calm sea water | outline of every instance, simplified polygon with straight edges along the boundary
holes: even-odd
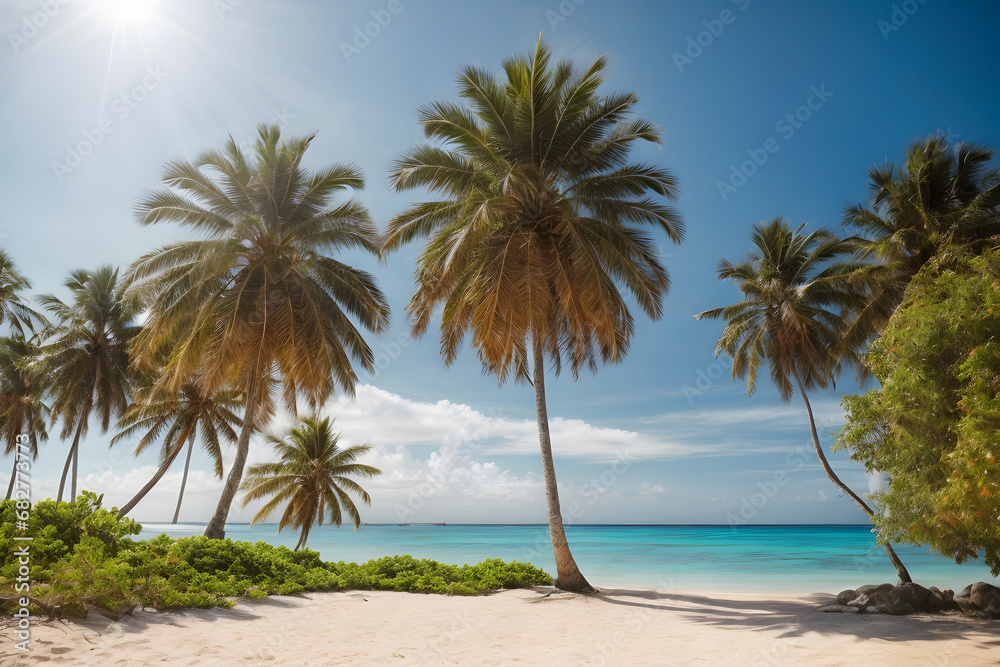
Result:
[[[567,538],[578,565],[591,584],[600,587],[669,590],[801,593],[834,592],[868,583],[896,582],[895,572],[868,525],[792,525],[724,526],[645,526],[567,525]],[[456,564],[473,564],[488,558],[529,562],[555,574],[547,525],[436,525],[414,524],[408,526],[364,525],[357,533],[350,528],[313,527],[307,545],[321,554],[324,560],[362,562],[383,556],[404,554]],[[898,545],[894,548],[917,583],[958,591],[976,580],[1000,585],[980,559],[959,565],[921,547]],[[227,524],[226,536],[236,540],[257,541],[294,548],[299,533],[287,529],[279,533],[276,524]],[[174,538],[202,534],[205,524],[146,524],[139,539],[147,539],[165,532]]]

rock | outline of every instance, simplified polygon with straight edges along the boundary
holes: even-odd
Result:
[[[926,610],[931,591],[918,584],[912,582],[908,582],[895,587],[888,593],[887,606],[888,613],[895,615],[905,615]]]
[[[847,605],[849,602],[857,597],[857,593],[855,590],[847,589],[839,593],[837,597],[837,605]]]
[[[858,595],[852,600],[847,603],[849,606],[861,608],[867,606],[869,599],[869,595],[863,593]]]
[[[991,618],[996,617],[1000,617],[1000,588],[985,582],[978,582],[973,584],[969,588],[969,597],[972,603]]]
[[[930,593],[924,610],[930,613],[938,613],[945,611],[959,610],[960,606],[954,599],[954,592],[949,589],[942,591],[933,586],[929,590]]]
[[[841,613],[856,614],[860,610],[856,607],[840,604],[836,604],[834,605],[827,605],[819,608],[816,610],[820,612],[837,613]]]

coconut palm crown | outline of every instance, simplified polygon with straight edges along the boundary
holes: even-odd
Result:
[[[511,377],[534,384],[552,535],[558,569],[557,586],[575,590],[590,589],[565,545],[550,449],[544,395],[544,365],[546,356],[558,372],[566,363],[576,377],[579,370],[622,361],[634,332],[634,320],[622,291],[627,292],[650,318],[659,318],[669,282],[654,231],[664,232],[671,241],[680,242],[684,228],[678,212],[661,201],[678,197],[677,181],[665,168],[628,161],[635,142],[661,143],[660,134],[650,122],[630,115],[639,98],[633,93],[598,95],[607,61],[603,55],[580,72],[569,62],[552,63],[548,49],[539,41],[531,59],[515,56],[504,59],[502,80],[479,68],[464,67],[457,78],[462,103],[436,102],[419,109],[419,118],[429,143],[420,144],[395,160],[390,177],[395,191],[425,187],[440,198],[413,205],[390,221],[381,252],[388,253],[417,238],[427,238],[416,272],[416,290],[407,308],[415,335],[423,334],[441,306],[441,352],[446,364],[453,363],[467,333],[486,373],[495,375],[501,384]]]
[[[288,525],[301,531],[296,551],[305,545],[312,525],[322,525],[325,519],[339,527],[343,521],[345,512],[357,531],[361,524],[360,512],[348,493],[353,493],[370,506],[370,496],[352,477],[371,478],[383,473],[379,468],[355,462],[372,448],[368,445],[357,445],[341,449],[339,445],[340,434],[333,431],[331,418],[304,417],[281,437],[269,433],[267,440],[281,460],[251,467],[243,484],[245,495],[242,503],[245,508],[252,501],[271,496],[270,500],[258,511],[252,520],[251,525],[263,520],[285,504],[279,524],[279,531]]]

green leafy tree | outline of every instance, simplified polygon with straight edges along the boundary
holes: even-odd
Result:
[[[733,358],[732,378],[746,379],[750,396],[755,392],[758,370],[767,361],[772,382],[785,402],[791,402],[794,388],[798,390],[806,407],[813,444],[820,463],[832,482],[859,505],[871,519],[874,513],[867,503],[844,483],[831,467],[821,446],[807,390],[829,387],[835,380],[843,363],[857,361],[851,349],[841,350],[846,314],[863,301],[865,294],[844,278],[858,267],[840,260],[851,253],[852,245],[823,229],[801,235],[803,224],[793,231],[781,217],[768,222],[757,222],[751,238],[755,247],[741,263],[734,264],[724,259],[719,263],[719,279],[735,281],[745,298],[733,305],[699,313],[696,318],[725,319],[726,325],[715,347],[717,355],[724,352]],[[886,543],[885,547],[902,583],[912,580],[890,544]]]
[[[913,278],[904,301],[872,348],[867,362],[882,386],[862,395],[846,396],[843,403],[849,419],[837,441],[869,470],[885,471],[891,477],[888,491],[875,495],[884,511],[874,517],[882,537],[908,543],[925,544],[960,563],[982,551],[994,576],[1000,574],[1000,433],[1000,257],[1000,246],[978,256],[933,259]]]
[[[362,525],[358,509],[348,492],[353,493],[370,506],[370,496],[352,477],[371,478],[382,473],[380,469],[355,462],[372,448],[368,445],[356,445],[343,449],[339,447],[340,434],[333,432],[331,418],[304,417],[281,438],[272,434],[266,439],[280,457],[280,461],[253,466],[249,469],[242,487],[245,493],[242,505],[267,497],[272,497],[254,516],[251,525],[263,520],[284,504],[285,508],[279,523],[279,531],[287,526],[301,530],[300,539],[293,550],[297,551],[306,544],[311,527],[315,524],[322,525],[325,519],[338,527],[342,524],[344,512],[352,521],[356,530]]]
[[[845,334],[849,344],[865,346],[872,335],[881,332],[903,299],[909,281],[932,257],[954,245],[974,244],[980,246],[1000,231],[1000,177],[997,169],[988,169],[995,149],[977,144],[949,144],[945,136],[938,135],[914,142],[908,146],[905,168],[897,168],[891,163],[868,170],[871,196],[868,208],[861,203],[848,206],[842,223],[861,236],[855,238],[859,256],[875,262],[858,268],[854,279],[864,283],[870,289],[866,303],[858,309]]]
[[[38,299],[56,320],[40,334],[47,341],[43,349],[42,370],[48,378],[51,395],[51,414],[53,422],[61,421],[63,425],[60,437],[64,440],[72,436],[73,440],[62,474],[56,501],[61,502],[66,480],[72,463],[71,500],[76,498],[80,439],[87,433],[91,414],[95,409],[103,432],[107,431],[113,417],[120,417],[128,406],[132,385],[128,347],[138,329],[133,320],[137,312],[134,303],[124,298],[119,289],[118,270],[106,265],[94,270],[75,269],[65,283],[73,298],[68,305],[52,295],[44,295]]]
[[[330,198],[344,190],[364,187],[358,168],[340,164],[312,173],[299,164],[313,137],[281,141],[278,126],[263,124],[249,156],[231,138],[222,151],[208,150],[192,161],[170,161],[164,168],[163,182],[168,186],[146,194],[138,204],[138,220],[144,225],[170,221],[190,227],[205,238],[171,244],[144,255],[131,266],[128,279],[150,314],[136,348],[142,360],[155,359],[166,344],[172,346],[161,385],[168,392],[176,392],[195,370],[201,373],[201,388],[208,396],[227,386],[243,394],[245,408],[234,462],[205,535],[222,539],[226,519],[243,475],[251,435],[269,421],[275,410],[273,389],[280,384],[285,407],[295,413],[297,398],[304,398],[315,410],[337,385],[352,395],[357,378],[351,360],[370,372],[374,356],[351,318],[370,331],[380,333],[387,328],[389,307],[373,276],[326,255],[330,252],[352,250],[377,253],[376,232],[365,207],[353,199],[331,207]]]
[[[496,375],[501,384],[510,378],[533,383],[550,529],[557,570],[557,586],[569,590],[592,590],[570,553],[561,517],[545,398],[545,358],[550,359],[557,374],[566,362],[575,376],[580,368],[621,362],[629,346],[635,323],[619,287],[624,287],[648,316],[659,319],[669,283],[654,237],[642,228],[649,225],[679,243],[684,226],[677,212],[648,195],[676,199],[676,179],[664,168],[627,162],[634,141],[660,142],[660,134],[649,121],[630,117],[636,94],[598,95],[607,61],[602,56],[581,72],[565,61],[551,66],[549,50],[539,41],[532,58],[510,57],[503,62],[504,80],[474,67],[463,68],[457,78],[464,103],[436,102],[420,109],[420,121],[431,143],[418,145],[397,159],[390,174],[395,191],[425,187],[443,198],[414,205],[391,220],[382,251],[386,254],[419,237],[429,237],[418,261],[416,292],[407,306],[415,335],[421,335],[441,305],[441,352],[447,365],[453,362],[468,331],[485,372]]]
[[[187,481],[192,454],[200,426],[202,435],[201,442],[213,463],[215,474],[222,480],[223,470],[221,445],[222,441],[235,442],[238,437],[235,429],[241,426],[240,417],[232,411],[242,406],[241,395],[230,389],[221,389],[213,395],[204,395],[198,384],[196,377],[182,385],[176,394],[166,395],[157,392],[155,384],[145,388],[119,422],[120,431],[111,441],[112,446],[141,431],[145,432],[133,452],[137,456],[162,437],[159,467],[147,484],[119,510],[119,517],[123,517],[141,501],[161,479],[186,446],[187,450],[180,489],[172,523],[177,523]]]
[[[47,440],[46,420],[48,415],[48,408],[43,401],[44,389],[44,377],[39,371],[37,363],[40,353],[38,346],[16,334],[8,337],[0,338],[0,434],[5,446],[4,455],[15,455],[6,500],[12,496],[18,459],[17,449],[27,453],[33,461],[38,459],[38,440]]]

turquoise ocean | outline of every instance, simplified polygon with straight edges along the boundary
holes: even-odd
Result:
[[[896,576],[883,547],[878,545],[869,525],[709,525],[568,525],[565,532],[575,559],[590,583],[596,587],[672,591],[712,591],[797,593],[835,592],[868,583],[896,582]],[[488,558],[529,562],[555,574],[547,525],[396,525],[368,524],[355,531],[349,527],[316,526],[310,531],[308,547],[319,552],[324,560],[361,562],[384,556],[407,554],[453,564],[473,564]],[[915,582],[957,591],[978,580],[1000,585],[980,559],[958,565],[924,547],[895,545],[895,549]],[[299,533],[288,528],[279,533],[276,524],[226,524],[226,536],[235,540],[258,541],[295,548]],[[205,524],[148,524],[137,539],[146,539],[165,533],[174,538],[203,534]]]

